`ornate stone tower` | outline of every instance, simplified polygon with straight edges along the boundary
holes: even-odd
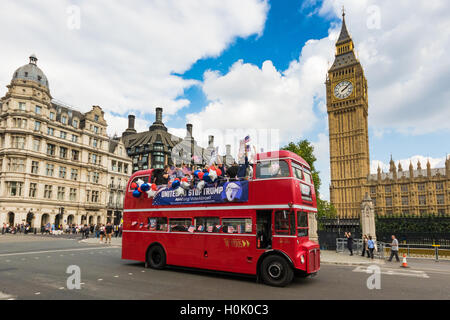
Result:
[[[364,75],[364,71],[354,52],[354,44],[345,24],[345,12],[343,12],[343,20],[341,33],[337,42],[335,60],[328,73],[326,84],[327,96],[327,107],[329,122],[331,185],[330,190],[330,200],[335,206],[340,217],[360,217],[361,203],[367,191],[364,186],[370,173],[368,130],[368,104],[367,81]]]

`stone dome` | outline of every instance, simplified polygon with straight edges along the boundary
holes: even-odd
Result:
[[[49,84],[47,78],[43,72],[37,65],[37,59],[34,54],[30,56],[30,63],[21,67],[15,71],[12,80],[29,80],[37,82],[48,89],[49,89]]]

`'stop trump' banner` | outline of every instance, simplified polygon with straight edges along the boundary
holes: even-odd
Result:
[[[174,190],[169,188],[165,188],[158,191],[153,200],[153,205],[165,205],[196,204],[219,203],[225,203],[248,202],[248,188],[249,184],[248,181],[232,181],[219,186],[207,186],[201,190],[195,189],[184,190],[184,195],[180,195]]]

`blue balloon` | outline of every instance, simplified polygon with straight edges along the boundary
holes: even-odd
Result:
[[[136,190],[134,191],[133,192],[133,197],[138,198],[140,198],[141,194],[142,193],[137,190]]]
[[[141,189],[144,193],[145,192],[149,191],[151,187],[150,186],[149,184],[145,183],[141,185]]]
[[[174,182],[173,180],[172,187],[174,189],[176,189],[181,186],[179,185],[181,184],[179,180],[175,180]]]
[[[198,177],[198,173],[202,172],[200,171],[202,170],[196,170],[195,172],[194,170],[194,174],[197,178]]]
[[[203,179],[204,181],[208,183],[212,182],[211,177],[210,179],[209,174],[207,171],[205,174],[204,172]]]

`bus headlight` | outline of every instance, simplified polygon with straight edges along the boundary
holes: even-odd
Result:
[[[304,254],[303,256],[302,254],[300,258],[301,264],[304,264],[305,262]]]

